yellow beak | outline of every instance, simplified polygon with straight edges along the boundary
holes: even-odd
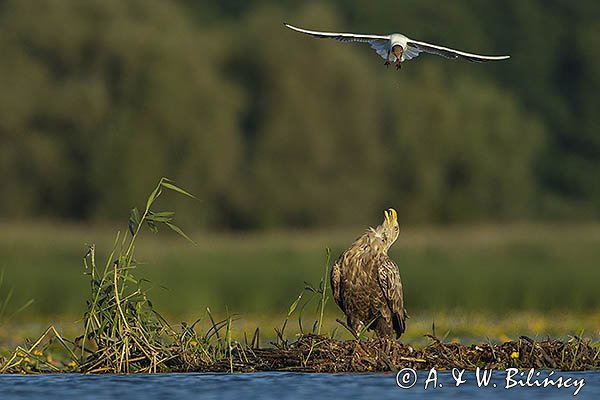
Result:
[[[393,223],[397,221],[397,213],[395,209],[391,208],[385,211],[384,210],[384,214],[387,222],[389,223]]]

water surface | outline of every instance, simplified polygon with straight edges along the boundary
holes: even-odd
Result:
[[[396,374],[313,374],[276,372],[243,374],[199,373],[144,375],[89,375],[67,374],[29,375],[0,375],[0,399],[41,399],[56,400],[68,398],[77,399],[172,399],[182,400],[198,398],[228,400],[257,399],[300,399],[341,398],[345,400],[370,398],[381,399],[462,399],[466,398],[499,399],[600,399],[600,372],[554,372],[553,379],[558,377],[584,380],[584,384],[577,396],[573,397],[575,388],[537,387],[514,387],[506,390],[506,371],[494,371],[487,387],[478,387],[474,373],[464,372],[463,379],[467,381],[456,388],[452,372],[438,372],[437,387],[430,381],[428,389],[423,389],[428,377],[427,372],[419,372],[416,384],[407,390],[397,386]],[[548,375],[548,371],[541,371],[540,380]]]

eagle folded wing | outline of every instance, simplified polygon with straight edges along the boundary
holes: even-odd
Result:
[[[330,282],[333,295],[335,302],[345,313],[345,309],[340,291],[341,291],[341,264],[340,266],[341,256],[333,266],[331,271]]]
[[[399,334],[405,331],[406,326],[405,321],[407,317],[403,302],[403,290],[398,267],[394,261],[386,256],[381,258],[378,268],[378,281],[388,305],[392,313],[392,317],[397,333]]]

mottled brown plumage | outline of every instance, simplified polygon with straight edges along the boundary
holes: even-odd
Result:
[[[375,330],[379,336],[388,337],[395,333],[397,339],[405,331],[407,314],[404,307],[402,286],[398,267],[395,263],[387,254],[389,248],[395,242],[399,235],[399,226],[395,209],[384,210],[385,220],[376,228],[370,228],[352,244],[350,248],[343,252],[334,264],[331,273],[331,283],[334,299],[347,318],[347,324],[357,336],[366,326],[370,330]]]

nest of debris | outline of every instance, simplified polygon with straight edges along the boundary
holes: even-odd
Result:
[[[183,371],[226,372],[287,371],[333,373],[340,372],[350,373],[395,371],[407,367],[419,370],[460,368],[472,371],[478,367],[487,369],[526,368],[541,368],[572,371],[600,369],[600,347],[589,340],[573,337],[569,341],[550,340],[537,341],[524,336],[517,341],[511,341],[499,344],[490,343],[465,345],[456,343],[444,343],[436,337],[428,336],[430,340],[428,345],[422,349],[414,349],[409,345],[385,338],[376,338],[365,340],[351,340],[343,341],[316,335],[309,334],[300,336],[294,343],[281,343],[272,348],[253,348],[249,346],[237,346],[232,349],[230,356],[211,364],[179,366]]]

